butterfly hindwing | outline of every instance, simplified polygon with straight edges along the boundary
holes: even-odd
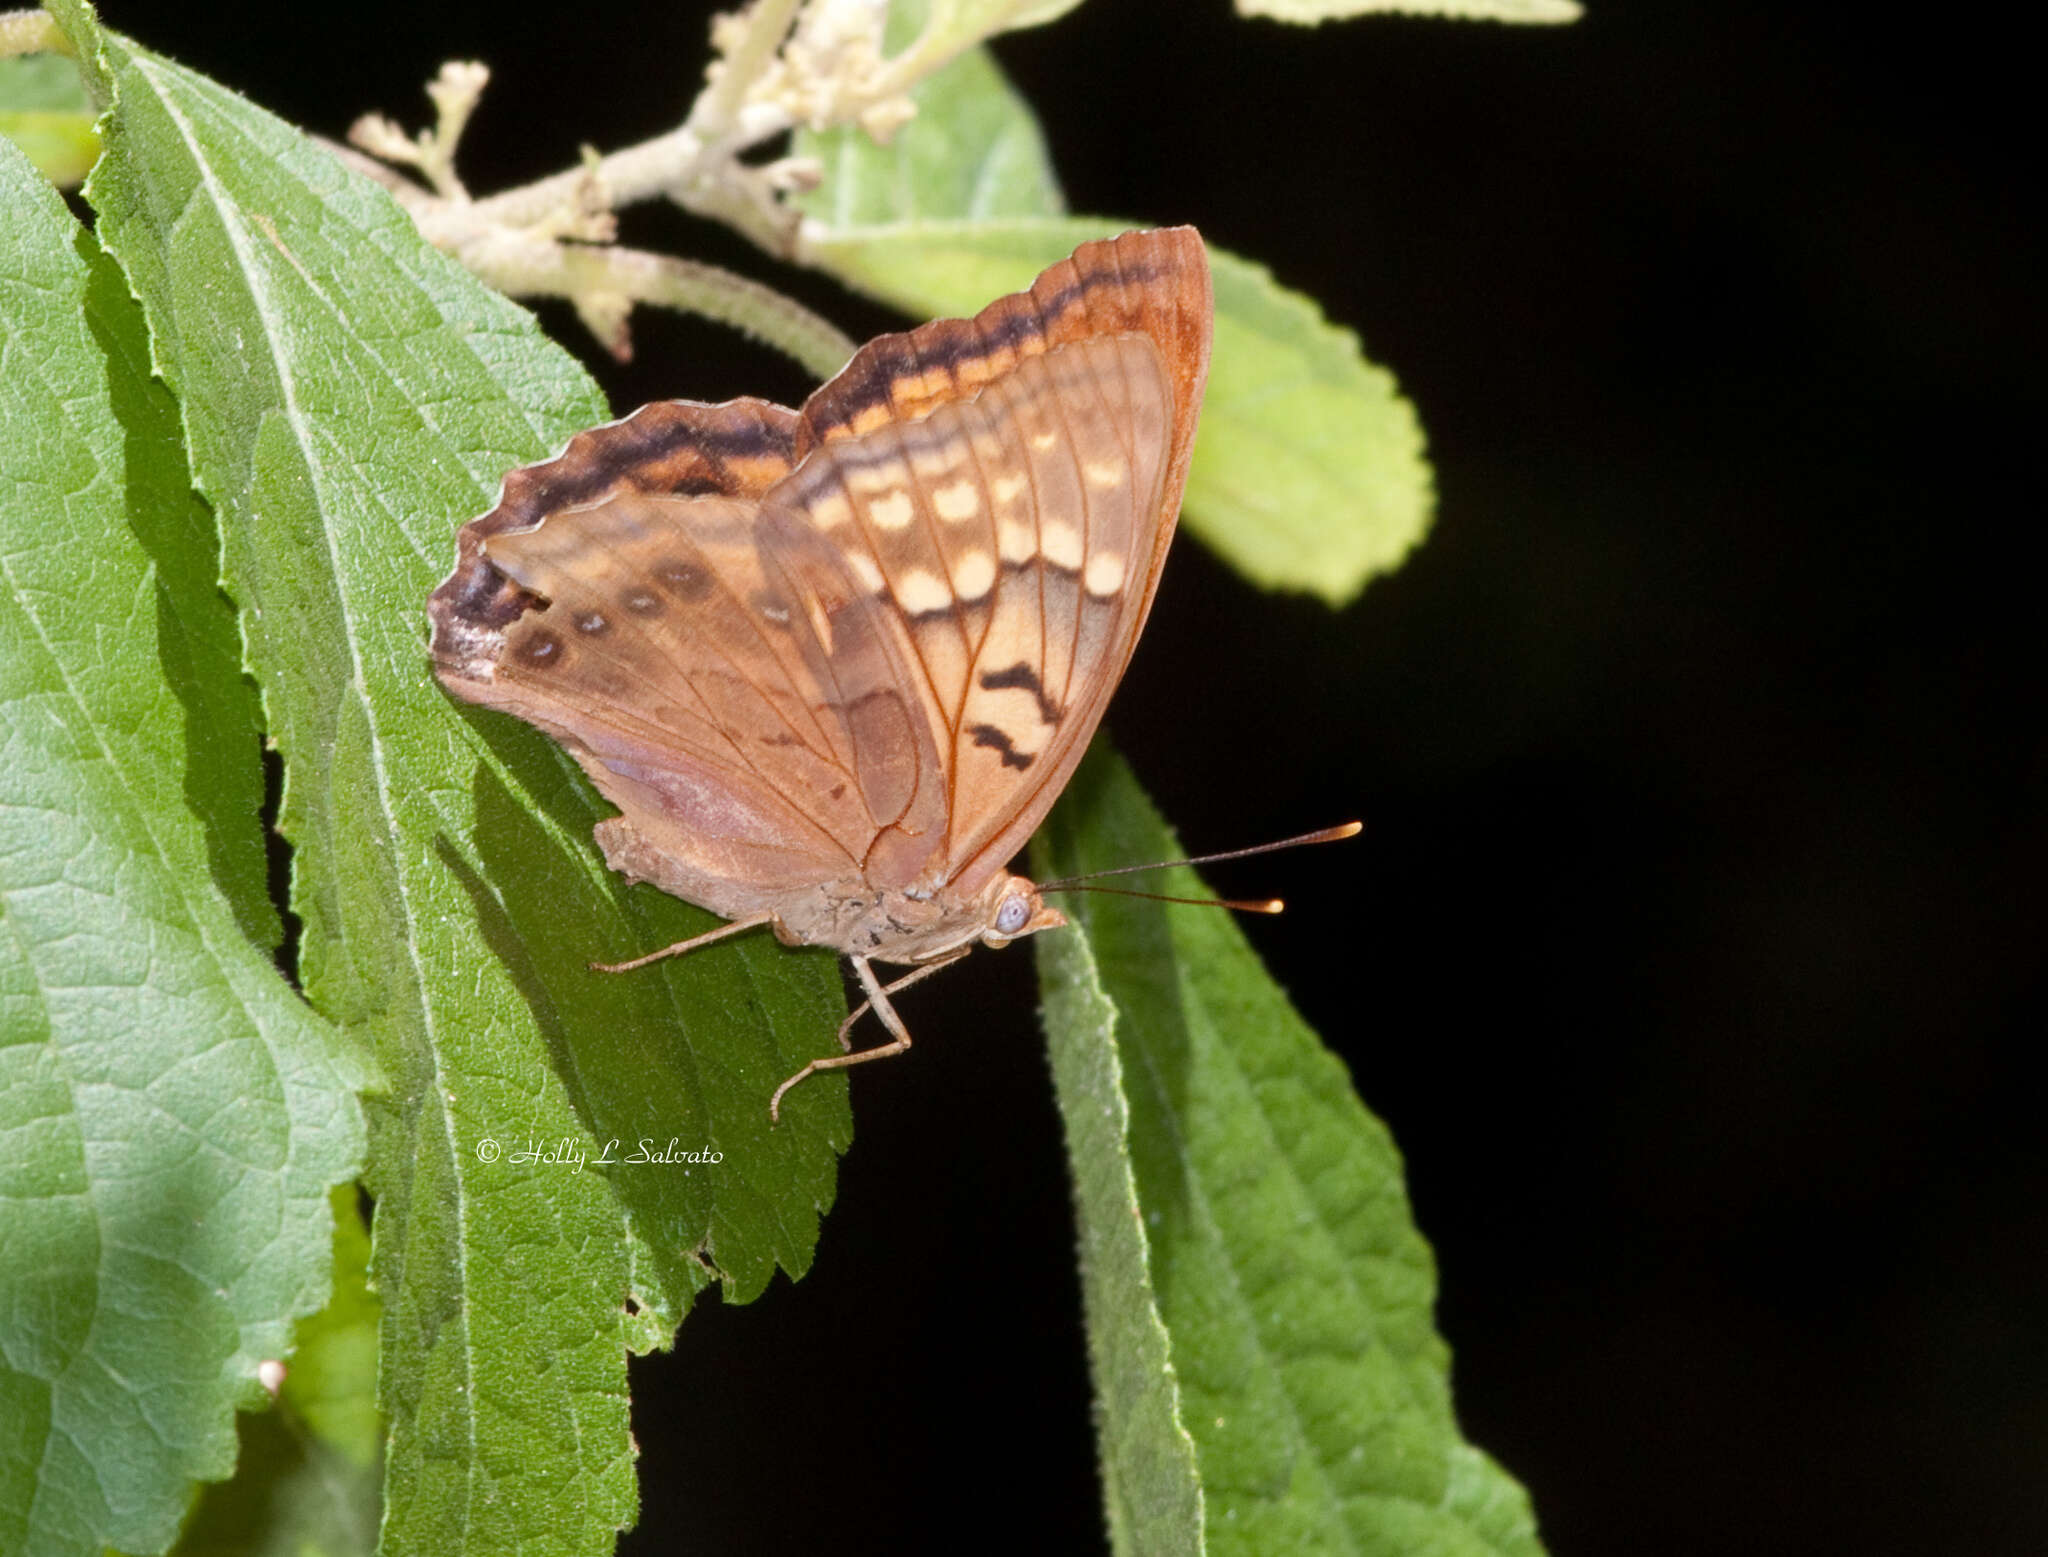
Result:
[[[482,557],[490,536],[535,526],[548,514],[626,494],[751,497],[767,489],[793,466],[801,425],[798,413],[765,401],[745,398],[716,405],[679,401],[653,403],[616,422],[578,433],[555,458],[511,470],[505,477],[496,506],[458,531],[456,567],[428,598],[436,672],[453,693],[475,702],[470,689],[488,685],[506,628],[538,602]]]
[[[870,834],[861,873],[871,885],[895,888],[913,885],[944,842],[948,800],[937,740],[889,607],[852,571],[846,551],[823,537],[805,518],[780,505],[771,492],[756,522],[756,546],[772,588],[788,605],[784,626],[806,661],[817,693],[817,714],[840,732],[849,754],[848,766],[864,806]]]
[[[763,902],[822,880],[856,879],[877,831],[859,788],[859,746],[809,647],[814,617],[856,594],[837,559],[819,545],[804,583],[826,587],[825,603],[791,586],[789,563],[762,553],[757,502],[635,495],[547,515],[536,528],[488,537],[483,554],[506,577],[543,602],[508,628],[483,700],[523,716],[565,742],[624,816],[607,828],[607,853],[633,845],[633,874],[675,891],[646,861],[665,856],[698,887],[692,898],[720,910],[747,891]],[[704,880],[731,884],[705,897]]]

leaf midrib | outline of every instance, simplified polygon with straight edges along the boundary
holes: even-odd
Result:
[[[257,318],[274,346],[282,341],[268,288],[260,285],[261,271],[250,259],[248,228],[238,219],[238,208],[219,186],[210,159],[201,153],[194,128],[148,56],[130,56],[130,65],[150,81],[167,116],[174,122],[222,227]],[[405,928],[405,950],[434,1081],[432,1105],[441,1117],[456,1196],[455,1223],[465,1236],[473,1231],[464,1153],[454,1148],[460,1132],[447,1100],[452,1094],[443,1065],[435,1013],[420,958],[409,874],[400,868],[398,900]],[[362,711],[376,785],[377,803],[394,860],[402,860],[381,725],[364,678],[364,658],[342,568],[322,502],[321,543],[329,561],[350,659],[349,689]],[[324,469],[312,456],[312,446],[287,352],[271,352],[286,421],[316,494],[324,495]],[[463,1400],[472,1403],[476,1398],[468,1310],[471,1285],[467,1259],[471,1237],[455,1238],[451,1265],[461,1276]],[[482,1465],[474,1404],[467,1404],[462,1415],[468,1450],[463,1529],[473,1527],[469,1512],[478,1495],[475,1484]],[[415,1126],[412,1132],[416,1151],[423,1135]]]

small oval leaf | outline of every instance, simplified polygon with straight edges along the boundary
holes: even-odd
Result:
[[[1467,20],[1488,20],[1506,23],[1555,24],[1574,22],[1583,15],[1583,7],[1574,0],[1235,0],[1235,9],[1243,16],[1258,16],[1289,23],[1310,25],[1371,14],[1397,14]]]

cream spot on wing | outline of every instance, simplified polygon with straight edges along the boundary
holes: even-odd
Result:
[[[998,526],[998,547],[1001,560],[1007,564],[1019,565],[1029,562],[1037,552],[1037,536],[1032,526],[1014,520],[1005,520]]]
[[[1047,452],[1053,449],[1058,441],[1056,433],[1049,430],[1032,434],[1029,439],[1030,446],[1035,452]]]
[[[1124,558],[1120,553],[1113,551],[1100,551],[1089,559],[1084,574],[1084,585],[1089,594],[1100,596],[1112,596],[1121,588],[1125,574]]]
[[[850,490],[860,497],[871,497],[878,493],[889,492],[899,489],[902,483],[900,463],[893,460],[884,460],[869,464],[850,464],[845,469],[845,479]]]
[[[1025,477],[1013,474],[995,477],[990,483],[990,493],[997,504],[1006,505],[1014,501],[1023,491],[1026,485]]]
[[[960,522],[973,518],[979,511],[980,505],[979,493],[972,482],[962,479],[934,491],[932,499],[934,510],[943,521]]]
[[[928,485],[943,479],[954,471],[958,463],[954,453],[951,439],[928,446],[911,445],[909,453],[910,468],[917,479]]]
[[[913,568],[905,572],[898,581],[895,591],[898,601],[907,612],[918,614],[950,608],[953,602],[952,593],[944,581],[926,568]]]
[[[872,593],[880,593],[884,586],[884,578],[875,560],[866,551],[850,551],[845,554],[850,567],[863,586]]]
[[[825,654],[829,656],[834,652],[835,637],[830,617],[823,604],[817,597],[813,596],[807,600],[807,613],[814,633]]]
[[[1124,467],[1115,461],[1085,462],[1083,469],[1084,476],[1089,486],[1101,489],[1113,488],[1120,484],[1123,478]]]
[[[913,516],[913,505],[908,495],[900,490],[874,499],[868,510],[869,518],[880,528],[893,531],[902,529],[909,525]]]
[[[997,571],[994,558],[985,550],[975,549],[964,553],[953,568],[953,585],[958,596],[965,600],[976,600],[987,594],[994,583]]]
[[[790,468],[787,461],[776,455],[751,456],[734,454],[725,459],[727,472],[739,490],[762,490],[787,473]]]
[[[1080,570],[1083,559],[1083,546],[1081,533],[1075,525],[1059,521],[1048,521],[1043,525],[1040,549],[1046,560],[1056,566],[1071,571]]]
[[[807,507],[815,526],[820,529],[831,529],[848,522],[852,515],[851,505],[841,493],[827,490],[819,493],[809,500]]]

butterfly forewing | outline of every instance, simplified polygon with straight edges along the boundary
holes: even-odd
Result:
[[[1175,412],[1160,355],[1148,336],[1124,335],[1068,344],[992,388],[982,409],[1018,450],[1027,484],[1022,496],[1037,536],[1036,559],[1022,561],[1023,514],[998,513],[998,543],[1003,562],[996,617],[976,665],[959,735],[958,810],[951,840],[957,879],[970,891],[1021,849],[1065,784],[1098,724],[1133,650],[1158,581],[1175,515],[1164,504]],[[1015,809],[983,800],[1007,772],[1028,791]],[[1035,587],[1039,621],[1030,622]]]
[[[911,331],[879,337],[862,347],[835,377],[812,394],[800,412],[795,444],[798,459],[822,442],[871,430],[887,421],[913,421],[941,405],[962,402],[1028,358],[1077,339],[1126,333],[1147,334],[1161,350],[1175,402],[1174,477],[1167,507],[1176,512],[1206,378],[1213,313],[1208,267],[1201,239],[1191,227],[1129,233],[1080,246],[1072,256],[1047,268],[1026,291],[999,298],[971,319],[938,319]]]
[[[769,499],[794,502],[847,556],[853,572],[890,608],[926,722],[939,738],[949,799],[943,875],[968,895],[1028,837],[1077,759],[1130,652],[1170,526],[1160,502],[1173,431],[1173,408],[1160,354],[1147,336],[1121,335],[1076,341],[1025,359],[966,403],[940,406],[922,419],[832,441],[809,455]],[[1007,854],[993,846],[1015,831]]]

